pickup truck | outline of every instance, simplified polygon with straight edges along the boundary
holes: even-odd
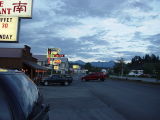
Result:
[[[106,78],[108,76],[101,72],[95,72],[97,73],[92,73],[85,76],[80,79],[83,81],[95,80],[99,80],[104,81]]]
[[[45,86],[53,84],[58,83],[62,84],[66,86],[72,83],[73,79],[70,75],[64,74],[66,75],[54,74],[49,77],[42,79],[43,86],[44,84]]]

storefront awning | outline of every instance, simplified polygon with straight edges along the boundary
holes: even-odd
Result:
[[[23,63],[37,70],[49,70],[46,68],[41,66],[36,63],[30,61],[26,61]]]

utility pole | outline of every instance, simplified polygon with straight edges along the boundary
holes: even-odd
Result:
[[[121,79],[123,76],[124,70],[123,66],[124,67],[123,63],[124,65],[124,59],[122,58],[120,59],[121,69]]]
[[[122,60],[122,64],[121,73],[121,79],[123,75],[123,70],[124,72],[123,67],[123,62]]]

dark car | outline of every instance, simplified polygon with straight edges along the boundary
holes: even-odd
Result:
[[[85,76],[80,79],[83,81],[95,80],[99,80],[104,81],[107,76],[106,74],[105,76],[105,74],[101,72],[96,72],[98,73],[92,73]]]
[[[47,85],[52,84],[59,83],[67,86],[68,85],[72,83],[73,79],[70,75],[65,75],[55,74],[47,78],[44,78],[42,81],[43,84],[47,86]]]
[[[20,72],[0,72],[0,120],[49,120],[48,112],[49,110],[49,105],[44,104],[43,99],[43,98],[35,84],[32,81],[32,80],[27,77],[24,73]]]

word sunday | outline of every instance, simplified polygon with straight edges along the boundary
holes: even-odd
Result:
[[[7,39],[11,40],[13,35],[6,35],[2,34],[2,36],[0,33],[0,39],[3,40],[9,40]]]

